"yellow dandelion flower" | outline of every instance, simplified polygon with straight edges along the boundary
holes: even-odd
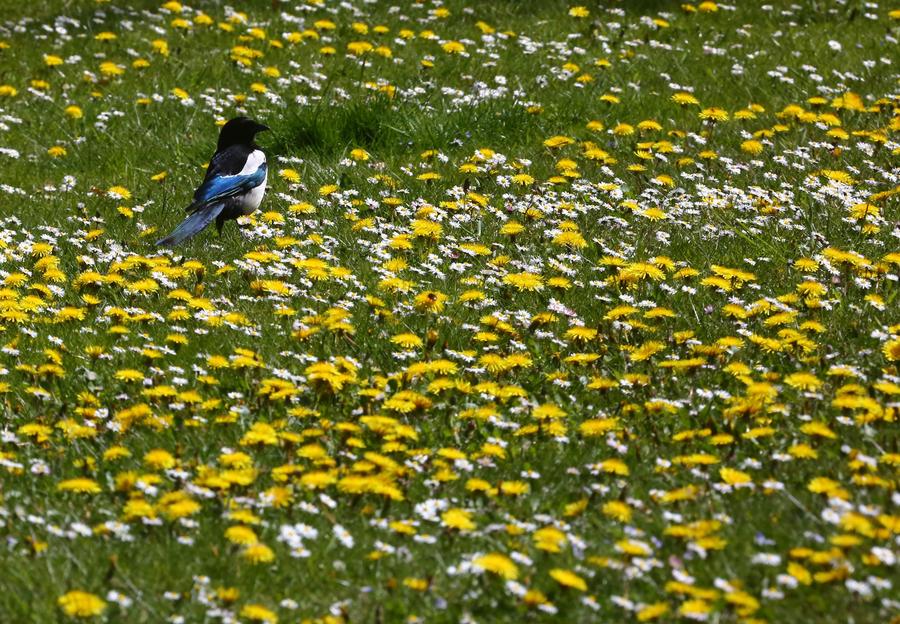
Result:
[[[669,611],[669,606],[665,603],[659,602],[642,607],[637,613],[637,620],[640,622],[646,622],[657,619]]]
[[[258,538],[255,532],[249,527],[242,525],[228,527],[225,532],[225,537],[230,543],[242,545],[250,546],[258,543]]]
[[[301,178],[298,172],[293,169],[288,168],[279,170],[279,176],[290,183],[295,183],[299,182]]]
[[[514,221],[509,221],[502,226],[499,233],[510,236],[514,236],[524,231],[525,227],[521,223]]]
[[[747,485],[752,483],[752,478],[746,473],[726,467],[722,467],[719,472],[723,482],[729,485],[738,486]]]
[[[68,592],[57,599],[57,603],[67,616],[81,618],[92,618],[100,615],[106,610],[106,602],[98,596],[91,593],[78,590],[74,590]]]
[[[620,501],[609,501],[602,506],[602,512],[603,514],[620,522],[625,523],[630,522],[632,517],[632,510],[627,504]]]
[[[532,291],[541,290],[544,286],[543,278],[539,275],[528,272],[522,272],[506,275],[503,279],[504,283],[508,284],[521,291]]]
[[[574,143],[574,139],[569,137],[560,135],[556,135],[545,140],[543,143],[544,146],[549,148],[554,149],[560,148]]]
[[[675,103],[683,106],[690,105],[699,105],[699,101],[692,94],[685,92],[677,92],[671,96],[671,100]]]
[[[705,120],[717,122],[727,121],[729,118],[728,112],[720,108],[714,107],[704,108],[699,114],[700,120]]]
[[[442,524],[449,528],[458,530],[462,532],[471,531],[475,529],[477,525],[471,520],[472,516],[471,512],[458,508],[451,508],[444,512],[441,516]]]
[[[261,605],[257,604],[247,604],[240,610],[240,616],[254,622],[264,622],[267,624],[277,624],[278,620],[276,613]]]
[[[549,574],[556,582],[565,587],[576,589],[583,592],[587,590],[587,583],[579,576],[572,571],[556,568],[550,571]]]
[[[112,186],[107,191],[107,195],[115,199],[129,199],[133,196],[130,191],[124,187],[120,186]]]
[[[887,360],[894,362],[896,361],[900,361],[900,338],[887,341],[882,348],[882,352]]]
[[[265,564],[270,563],[275,560],[275,554],[273,550],[264,544],[257,543],[250,545],[242,551],[241,556],[245,559],[254,564]]]
[[[370,43],[365,41],[355,41],[347,44],[347,51],[352,55],[356,56],[360,56],[365,54],[374,50],[374,46]]]
[[[553,420],[563,418],[566,416],[566,412],[556,405],[551,403],[547,403],[536,407],[532,410],[532,417],[538,420]]]
[[[350,156],[353,160],[360,161],[368,161],[371,156],[369,152],[361,148],[357,148],[350,151]]]
[[[444,304],[447,299],[447,295],[437,291],[426,291],[416,296],[414,300],[415,307],[422,311],[438,313],[444,310]]]
[[[173,468],[176,465],[176,461],[172,454],[163,449],[155,449],[146,453],[143,459],[145,464],[156,470],[165,470]]]
[[[464,45],[458,41],[448,41],[443,44],[442,48],[446,53],[451,54],[464,54],[466,50]]]
[[[480,569],[497,575],[508,580],[514,580],[518,578],[519,574],[518,568],[513,561],[504,555],[499,553],[490,553],[479,557],[473,561],[474,566]]]
[[[741,150],[746,153],[753,155],[757,155],[762,153],[764,147],[762,143],[756,140],[746,140],[741,143]]]
[[[59,482],[57,486],[57,491],[69,491],[79,493],[87,493],[91,494],[100,493],[102,490],[100,485],[94,480],[86,478],[74,478]]]

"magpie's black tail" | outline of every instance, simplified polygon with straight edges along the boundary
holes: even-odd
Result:
[[[156,246],[175,246],[191,238],[208,226],[224,209],[224,204],[220,201],[201,208],[189,215],[172,233],[165,237],[155,242]]]

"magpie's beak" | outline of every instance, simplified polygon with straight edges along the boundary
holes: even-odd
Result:
[[[258,132],[269,131],[270,129],[267,125],[259,123],[257,123],[256,131]]]

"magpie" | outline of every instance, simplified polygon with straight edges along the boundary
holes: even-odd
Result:
[[[208,226],[214,219],[220,236],[225,221],[253,213],[261,203],[267,183],[267,167],[265,155],[254,141],[257,133],[268,130],[267,126],[240,115],[227,122],[220,131],[216,152],[210,161],[203,182],[194,192],[193,201],[186,209],[190,214],[172,233],[156,242],[156,246],[175,246],[191,238]]]

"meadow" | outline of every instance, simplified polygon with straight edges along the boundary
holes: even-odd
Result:
[[[900,77],[897,55],[900,9],[884,1],[688,2],[261,0],[0,2],[0,622],[747,622],[897,622],[898,612],[900,417]],[[152,245],[180,221],[215,147],[219,125],[241,114],[272,127],[257,139],[269,158],[269,188],[259,212],[170,250]]]

